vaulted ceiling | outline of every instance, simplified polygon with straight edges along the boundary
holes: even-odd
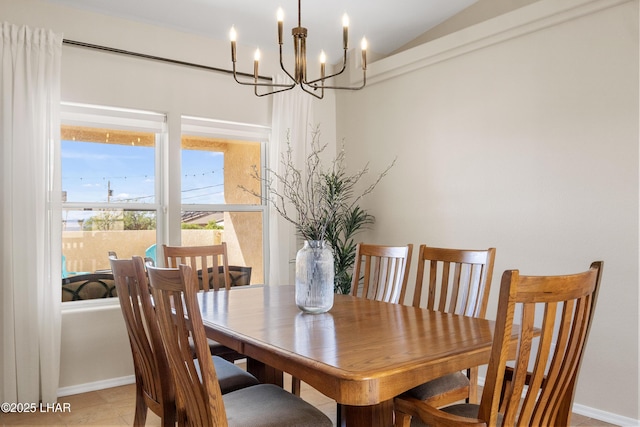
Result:
[[[385,1],[357,0],[301,0],[301,24],[308,29],[307,50],[310,56],[317,56],[323,48],[332,63],[342,56],[342,15],[347,12],[350,21],[349,32],[349,47],[359,47],[361,37],[367,37],[370,52],[385,56],[396,50],[428,30],[476,2],[478,0],[407,0]],[[47,0],[54,3],[157,25],[222,40],[228,39],[229,29],[234,26],[238,35],[238,43],[270,50],[277,48],[276,10],[281,7],[285,14],[284,22],[285,48],[291,48],[290,29],[298,24],[298,3],[294,0],[67,0]]]

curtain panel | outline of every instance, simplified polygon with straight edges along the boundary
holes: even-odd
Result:
[[[36,403],[40,402],[51,403],[56,402],[59,376],[61,305],[60,266],[60,197],[59,151],[60,125],[59,118],[62,35],[48,30],[2,23],[0,38],[0,144],[2,203],[0,207],[0,313],[0,401],[5,402]]]
[[[302,169],[310,147],[310,132],[313,121],[312,97],[297,88],[273,95],[272,120],[272,132],[269,144],[268,155],[268,168],[280,174],[283,174],[282,157],[287,149],[287,138],[291,144],[295,157],[296,167]],[[295,272],[294,262],[298,247],[295,228],[280,216],[273,207],[269,206],[269,284],[294,284]],[[285,75],[278,75],[273,79],[274,83],[281,84],[292,83]]]

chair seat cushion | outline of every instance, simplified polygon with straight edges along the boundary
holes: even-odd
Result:
[[[461,416],[467,418],[477,418],[479,410],[479,405],[475,404],[455,404],[441,409],[442,411],[451,414]]]
[[[247,387],[259,384],[259,381],[251,374],[235,364],[217,356],[212,356],[213,361],[221,391],[224,394],[238,390]]]
[[[275,385],[267,384],[261,384],[226,394],[223,397],[229,427],[238,427],[243,426],[252,427],[258,425],[266,427],[332,427],[332,421],[318,409],[296,396]]]
[[[408,391],[407,394],[410,396],[420,400],[425,400],[434,396],[439,395],[445,392],[469,386],[470,382],[467,376],[461,372],[454,372],[456,373],[446,375],[427,382]]]
[[[233,362],[233,361],[245,358],[245,356],[228,347],[225,346],[216,341],[207,338],[208,346],[209,344],[210,353],[215,356],[219,356],[228,361]],[[189,344],[191,348],[194,359],[195,357],[195,349],[192,338],[189,336]]]
[[[238,366],[218,356],[212,356],[212,359],[222,394],[224,394],[238,390],[247,387],[259,384],[259,382],[254,376]],[[201,378],[201,373],[198,361],[199,360],[195,359],[195,368],[200,378]]]
[[[454,415],[461,416],[467,418],[476,419],[478,415],[479,409],[479,405],[475,404],[456,404],[440,409],[444,412]],[[411,423],[411,427],[429,427],[424,423],[417,417],[412,417]],[[503,416],[502,414],[498,414],[497,427],[502,426]]]

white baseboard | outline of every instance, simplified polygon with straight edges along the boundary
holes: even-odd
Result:
[[[640,427],[640,420],[622,416],[614,413],[604,411],[583,405],[574,403],[572,409],[574,413],[581,415],[614,425],[624,427]],[[480,386],[484,386],[485,377],[478,377],[478,383]],[[526,391],[526,386],[523,392],[523,398]]]
[[[577,414],[585,416],[622,427],[636,427],[640,426],[640,420],[636,420],[632,418],[622,416],[583,405],[573,403],[573,412]]]
[[[82,384],[66,387],[59,388],[57,393],[58,397],[84,393],[114,387],[135,383],[135,376],[133,375],[122,377]]]

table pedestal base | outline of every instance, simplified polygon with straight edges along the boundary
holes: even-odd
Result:
[[[377,405],[363,406],[359,406],[337,405],[341,414],[338,418],[341,422],[341,427],[359,426],[376,427],[393,427],[393,400],[388,400]],[[268,383],[277,385],[283,388],[283,372],[247,356],[247,371],[253,374],[262,383]]]
[[[247,371],[252,374],[258,379],[260,383],[273,384],[283,388],[283,371],[274,368],[256,360],[249,357],[247,357]]]
[[[393,427],[393,400],[388,400],[377,405],[365,406],[355,406],[341,405],[341,427],[356,426],[387,427]]]

